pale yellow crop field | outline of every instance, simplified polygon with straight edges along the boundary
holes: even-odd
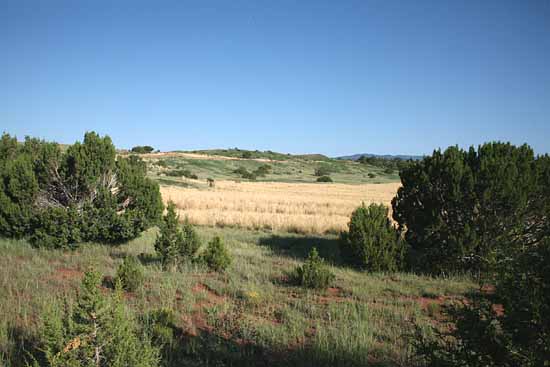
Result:
[[[249,182],[217,181],[215,188],[188,188],[172,186],[160,186],[164,202],[171,200],[175,203],[182,220],[187,217],[192,224],[215,226],[235,226],[256,229],[270,229],[312,234],[333,233],[346,229],[351,212],[363,202],[367,204],[374,202],[383,203],[389,206],[401,183],[371,184],[354,185],[348,184],[320,184],[264,182]]]

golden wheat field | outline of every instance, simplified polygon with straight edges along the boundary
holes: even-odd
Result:
[[[216,181],[216,188],[203,189],[168,186],[161,186],[161,193],[165,202],[170,200],[174,202],[182,219],[187,217],[192,224],[215,226],[234,226],[257,229],[269,229],[311,234],[330,233],[338,232],[346,228],[351,212],[363,202],[367,204],[374,202],[389,205],[401,183],[349,185],[350,184],[318,184],[296,183]]]

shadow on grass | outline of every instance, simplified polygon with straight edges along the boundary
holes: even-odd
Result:
[[[204,367],[217,366],[215,367],[232,366],[246,367],[260,366],[286,367],[290,366],[305,367],[322,367],[337,366],[353,367],[357,366],[384,367],[396,366],[399,364],[387,359],[375,359],[366,354],[368,350],[351,352],[346,349],[323,347],[306,342],[305,344],[285,346],[269,346],[253,339],[246,342],[238,331],[236,336],[219,335],[213,330],[200,330],[195,334],[184,333],[180,328],[176,328],[174,338],[168,343],[161,343],[162,366],[169,367],[189,366]],[[40,349],[40,344],[37,339],[20,328],[13,328],[9,327],[7,331],[8,343],[0,346],[0,365],[5,362],[7,366],[17,367],[30,366],[35,360],[40,367],[47,365],[44,353]],[[376,354],[376,350],[371,351]]]
[[[301,237],[289,235],[285,236],[277,235],[273,235],[265,237],[261,237],[258,242],[259,245],[268,247],[277,254],[300,259],[305,259],[313,247],[317,248],[319,255],[329,262],[337,265],[341,265],[341,260],[338,245],[338,238],[332,238],[312,236],[301,236]]]
[[[281,347],[277,348],[264,346],[250,342],[246,342],[240,339],[221,337],[213,332],[201,330],[197,335],[180,334],[174,344],[168,349],[164,350],[164,361],[168,367],[185,365],[200,366],[261,366],[286,367],[291,366],[314,367],[342,366],[351,367],[360,366],[383,367],[396,366],[394,362],[387,360],[375,360],[364,355],[350,354],[346,351],[342,351],[323,349],[319,347],[306,345]]]

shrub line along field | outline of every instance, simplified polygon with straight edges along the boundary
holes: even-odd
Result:
[[[348,184],[323,184],[263,182],[250,182],[218,181],[214,188],[161,186],[161,193],[165,202],[173,201],[180,212],[182,219],[187,218],[193,224],[215,226],[236,226],[244,228],[280,230],[308,234],[337,233],[346,228],[351,212],[361,204],[382,203],[389,206],[400,184],[398,183],[352,185]]]

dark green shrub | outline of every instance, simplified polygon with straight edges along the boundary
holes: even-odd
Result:
[[[193,226],[189,222],[187,217],[183,224],[181,229],[182,233],[182,241],[179,246],[179,255],[184,259],[193,259],[201,245],[200,239]]]
[[[255,170],[254,173],[257,177],[264,177],[271,172],[271,166],[267,164],[263,164],[265,165],[262,165]]]
[[[160,232],[154,244],[156,250],[160,257],[163,264],[166,269],[173,270],[180,264],[185,261],[193,259],[197,251],[200,247],[200,240],[196,232],[187,219],[180,228],[179,221],[179,216],[176,214],[174,202],[168,202],[167,211],[160,226]]]
[[[310,252],[307,259],[302,266],[298,266],[291,275],[291,280],[297,284],[307,288],[324,289],[328,288],[334,280],[335,277],[318,253],[315,247],[313,247]]]
[[[171,309],[161,308],[152,311],[144,315],[141,319],[144,330],[151,337],[152,345],[160,349],[163,366],[186,366],[189,362],[189,356],[187,348],[182,347],[180,336],[181,332],[177,325],[178,322],[174,313]]]
[[[412,342],[418,361],[428,366],[465,366],[480,367],[490,366],[519,367],[546,366],[550,360],[550,321],[547,316],[550,309],[550,237],[536,246],[517,247],[507,261],[498,264],[493,280],[496,284],[494,294],[481,293],[472,297],[467,304],[451,307],[447,311],[448,320],[455,325],[451,328],[438,328],[432,327],[424,331],[418,326]]]
[[[329,176],[331,172],[331,171],[330,167],[326,166],[321,166],[314,169],[314,175],[319,177],[324,176]]]
[[[519,147],[502,143],[489,143],[481,146],[476,150],[472,147],[467,151],[452,146],[443,152],[435,150],[432,155],[412,164],[400,172],[402,185],[393,201],[393,217],[405,231],[406,238],[418,260],[418,268],[434,273],[463,271],[484,272],[501,259],[506,246],[511,243],[531,243],[539,241],[542,233],[540,229],[545,217],[542,207],[547,200],[545,174],[548,170],[548,158],[542,157],[535,158],[532,149],[526,145]]]
[[[370,178],[374,178],[377,176],[373,173],[368,173],[368,177]]]
[[[179,226],[179,217],[176,213],[175,209],[175,205],[173,202],[169,202],[167,206],[167,211],[160,226],[160,232],[156,239],[154,246],[156,251],[161,259],[162,262],[165,269],[173,270],[177,267],[179,260],[179,249],[183,240],[183,234]]]
[[[142,285],[144,281],[144,276],[142,267],[139,261],[136,257],[132,256],[128,256],[124,258],[124,259],[122,264],[118,267],[115,279],[115,281],[120,281],[123,288],[128,291],[133,292],[139,289]]]
[[[42,356],[34,361],[36,366],[40,365],[53,367],[102,366],[126,366],[153,367],[159,365],[159,348],[152,347],[148,339],[141,331],[131,311],[124,305],[121,289],[117,286],[114,295],[110,297],[104,296],[99,288],[101,276],[96,272],[87,272],[84,276],[76,305],[68,303],[53,305],[43,318],[43,327],[40,333],[40,342],[38,348]],[[37,363],[40,359],[44,363]]]
[[[363,204],[352,213],[350,221],[348,225],[348,232],[341,233],[339,244],[342,259],[348,264],[363,269],[371,271],[395,271],[400,270],[405,252],[405,245],[400,239],[399,233],[392,224],[388,216],[388,208],[382,204],[371,204],[367,207]]]
[[[43,247],[70,248],[78,241],[96,241],[117,243],[136,237],[139,233],[157,222],[162,212],[162,203],[158,185],[146,177],[145,163],[135,156],[115,160],[116,152],[109,137],[100,138],[96,133],[86,133],[83,142],[72,145],[63,153],[57,144],[44,142],[37,139],[27,138],[24,144],[17,144],[17,140],[5,134],[0,141],[0,151],[5,152],[0,158],[0,235],[11,237],[29,236],[34,245]]]
[[[213,271],[222,272],[231,264],[231,258],[220,237],[216,236],[208,244],[206,250],[202,253],[201,258],[204,263]]]
[[[80,230],[81,226],[79,219],[78,214],[74,208],[67,209],[61,208],[49,208],[36,214],[29,239],[30,243],[35,247],[54,249],[75,249],[82,238]]]
[[[232,172],[239,175],[243,178],[251,180],[255,180],[257,177],[257,171],[253,172],[249,172],[246,168],[242,167],[239,167]]]
[[[248,151],[244,151],[244,153],[243,151],[241,157],[245,159],[248,159],[252,158],[252,152]]]
[[[394,172],[395,171],[391,168],[385,168],[384,171],[385,174],[393,174]]]
[[[322,177],[318,177],[316,181],[319,182],[333,182],[332,178],[329,176],[320,176]]]
[[[154,151],[154,148],[146,145],[147,146],[136,146],[131,149],[131,152],[139,154],[145,154],[150,153]]]

